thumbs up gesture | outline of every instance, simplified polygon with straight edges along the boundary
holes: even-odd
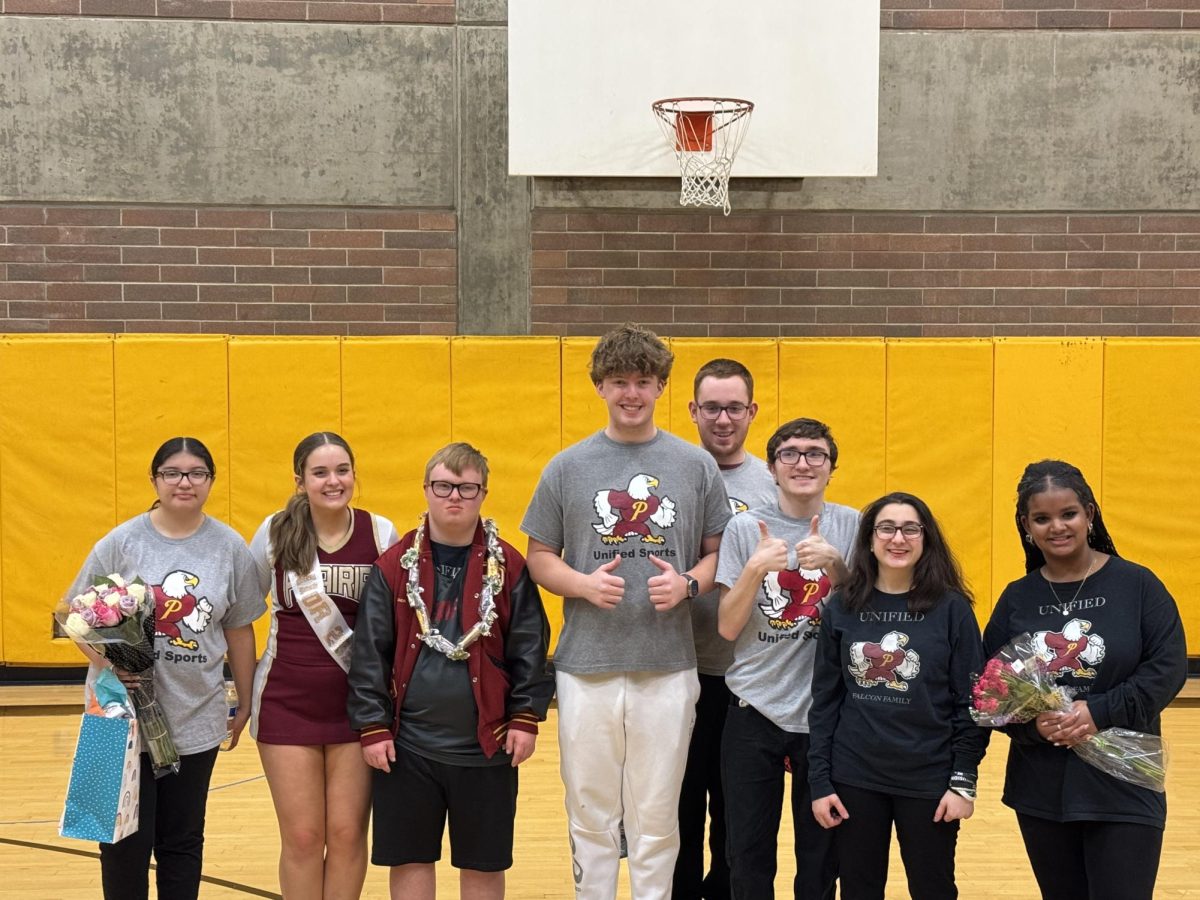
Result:
[[[649,600],[656,610],[664,612],[673,608],[685,598],[687,593],[687,583],[673,566],[657,556],[649,556],[649,560],[659,572],[647,580],[649,591]]]
[[[813,570],[822,569],[827,570],[835,567],[842,562],[841,554],[819,533],[820,515],[814,515],[811,521],[809,535],[796,544],[797,561],[801,568]]]
[[[601,609],[612,609],[623,599],[624,589],[624,578],[613,574],[622,562],[622,557],[618,556],[602,565],[586,576],[581,596]]]
[[[788,564],[788,543],[784,539],[771,537],[766,523],[760,520],[758,524],[760,537],[759,544],[747,564],[755,566],[764,575],[769,572],[777,572],[786,569]]]

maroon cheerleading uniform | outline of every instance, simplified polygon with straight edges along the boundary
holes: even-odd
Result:
[[[259,565],[260,577],[268,578],[272,597],[270,634],[256,674],[252,734],[257,741],[269,744],[316,745],[358,742],[359,734],[350,727],[346,709],[348,677],[326,649],[294,597],[287,577],[268,547],[270,518],[260,528],[250,547]],[[352,526],[342,545],[330,550],[317,548],[324,590],[337,607],[350,629],[354,628],[360,592],[375,560],[398,539],[395,529],[389,520],[352,508]]]

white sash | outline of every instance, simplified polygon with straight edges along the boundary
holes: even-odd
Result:
[[[288,583],[299,607],[328,653],[345,672],[349,673],[353,633],[333,600],[325,593],[319,560],[314,557],[313,565],[309,572],[301,576],[289,571],[287,575]]]

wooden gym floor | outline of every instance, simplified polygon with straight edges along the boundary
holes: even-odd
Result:
[[[24,900],[71,900],[101,896],[95,845],[56,836],[78,725],[80,688],[0,688],[0,897]],[[219,755],[208,808],[204,900],[279,896],[276,873],[278,839],[273,808],[254,747],[248,739],[236,752]],[[573,898],[555,731],[555,713],[552,709],[533,758],[522,767],[514,868],[508,873],[508,897],[518,900]],[[984,763],[977,812],[961,831],[957,866],[962,900],[1030,900],[1038,895],[1022,849],[1012,812],[998,802],[1007,740],[997,736]],[[1200,898],[1200,686],[1194,678],[1163,720],[1171,751],[1169,818],[1156,898]],[[785,811],[776,895],[789,897],[794,865],[790,855],[791,823]],[[887,900],[907,898],[902,869],[894,844]],[[386,870],[370,868],[363,897],[387,898]],[[455,872],[444,862],[439,865],[439,900],[458,897]],[[629,898],[628,884],[623,872],[620,898]]]

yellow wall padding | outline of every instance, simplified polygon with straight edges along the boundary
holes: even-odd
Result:
[[[0,342],[0,512],[3,516],[0,543],[0,597],[3,601],[3,660],[13,663],[74,664],[84,661],[78,649],[67,639],[51,641],[52,611],[77,574],[94,542],[116,524],[114,493],[115,445],[113,399],[113,342],[109,336],[81,337],[4,337]]]
[[[401,535],[412,529],[425,506],[422,488],[424,467],[434,452],[452,440],[450,339],[445,337],[391,337],[387,338],[348,338],[342,342],[342,406],[343,434],[355,452],[357,481],[356,504],[391,519]],[[494,388],[502,379],[494,372],[490,380]]]
[[[992,342],[981,340],[917,340],[887,344],[887,420],[885,465],[887,490],[914,493],[929,505],[959,559],[970,588],[983,599],[975,611],[986,622],[991,578],[992,469]]]
[[[1149,567],[1161,578],[1179,604],[1192,654],[1200,651],[1200,521],[1200,482],[1195,475],[1200,469],[1200,406],[1197,402],[1195,386],[1200,383],[1200,343],[1189,341],[1133,339],[1106,342],[1104,368],[1103,474],[1085,471],[1091,485],[1103,484],[1100,501],[1105,521],[1120,555]]]
[[[223,336],[174,336],[118,335],[114,344],[115,437],[117,460],[116,507],[119,522],[146,510],[156,498],[149,476],[149,465],[158,446],[174,436],[197,437],[212,453],[217,473],[206,507],[208,513],[224,521],[229,521],[230,490],[227,339]]]
[[[485,507],[519,551],[527,547],[518,527],[543,465],[558,450],[603,428],[607,413],[587,374],[595,338],[442,337],[286,338],[107,336],[0,337],[0,663],[67,664],[81,659],[68,641],[50,641],[51,611],[93,545],[114,524],[149,507],[148,462],[160,442],[179,433],[199,436],[213,451],[219,474],[208,510],[248,537],[267,514],[281,507],[294,490],[290,459],[297,441],[314,430],[339,430],[356,450],[359,505],[391,518],[403,534],[424,508],[421,477],[430,454],[453,439],[474,442],[491,460],[491,490]],[[697,436],[687,408],[696,368],[717,355],[741,360],[753,371],[760,410],[747,445],[758,456],[778,423],[803,415],[829,423],[842,451],[829,498],[858,508],[889,490],[911,490],[932,505],[976,592],[978,617],[985,620],[999,591],[1024,570],[1012,517],[1017,479],[1028,461],[1057,456],[1079,465],[1093,486],[1121,554],[1150,567],[1164,580],[1180,606],[1193,653],[1200,652],[1200,520],[1197,516],[1200,413],[1189,386],[1200,381],[1200,341],[1111,338],[956,340],[808,339],[672,339],[676,367],[656,411],[656,423],[695,443]],[[562,604],[547,595],[547,610],[557,634]]]
[[[782,340],[779,349],[779,424],[801,417],[817,419],[829,426],[839,449],[838,465],[827,492],[829,500],[860,508],[884,493],[884,457],[887,414],[885,399],[887,360],[884,341],[880,339],[853,340]]]
[[[482,511],[496,520],[501,535],[524,555],[527,551],[527,539],[519,529],[535,485],[545,464],[561,449],[560,378],[560,355],[557,343],[535,338],[461,338],[452,341],[453,396],[452,403],[454,439],[471,443],[487,457],[489,466],[489,493]],[[563,624],[561,600],[545,591],[544,603],[555,636]]]
[[[230,524],[249,539],[267,514],[282,508],[296,487],[291,467],[292,453],[299,440],[310,433],[326,430],[341,432],[341,342],[335,338],[255,338],[231,337],[229,347]],[[265,615],[255,624],[259,647],[265,641],[269,620]]]
[[[1024,554],[1015,522],[1016,487],[1026,464],[1047,458],[1064,459],[1081,468],[1095,492],[1100,493],[1103,405],[1104,343],[1097,339],[1020,338],[996,340],[994,350],[994,417],[992,483],[992,576],[990,594],[977,584],[977,608],[982,616],[990,611],[1003,588],[1024,573]]]

